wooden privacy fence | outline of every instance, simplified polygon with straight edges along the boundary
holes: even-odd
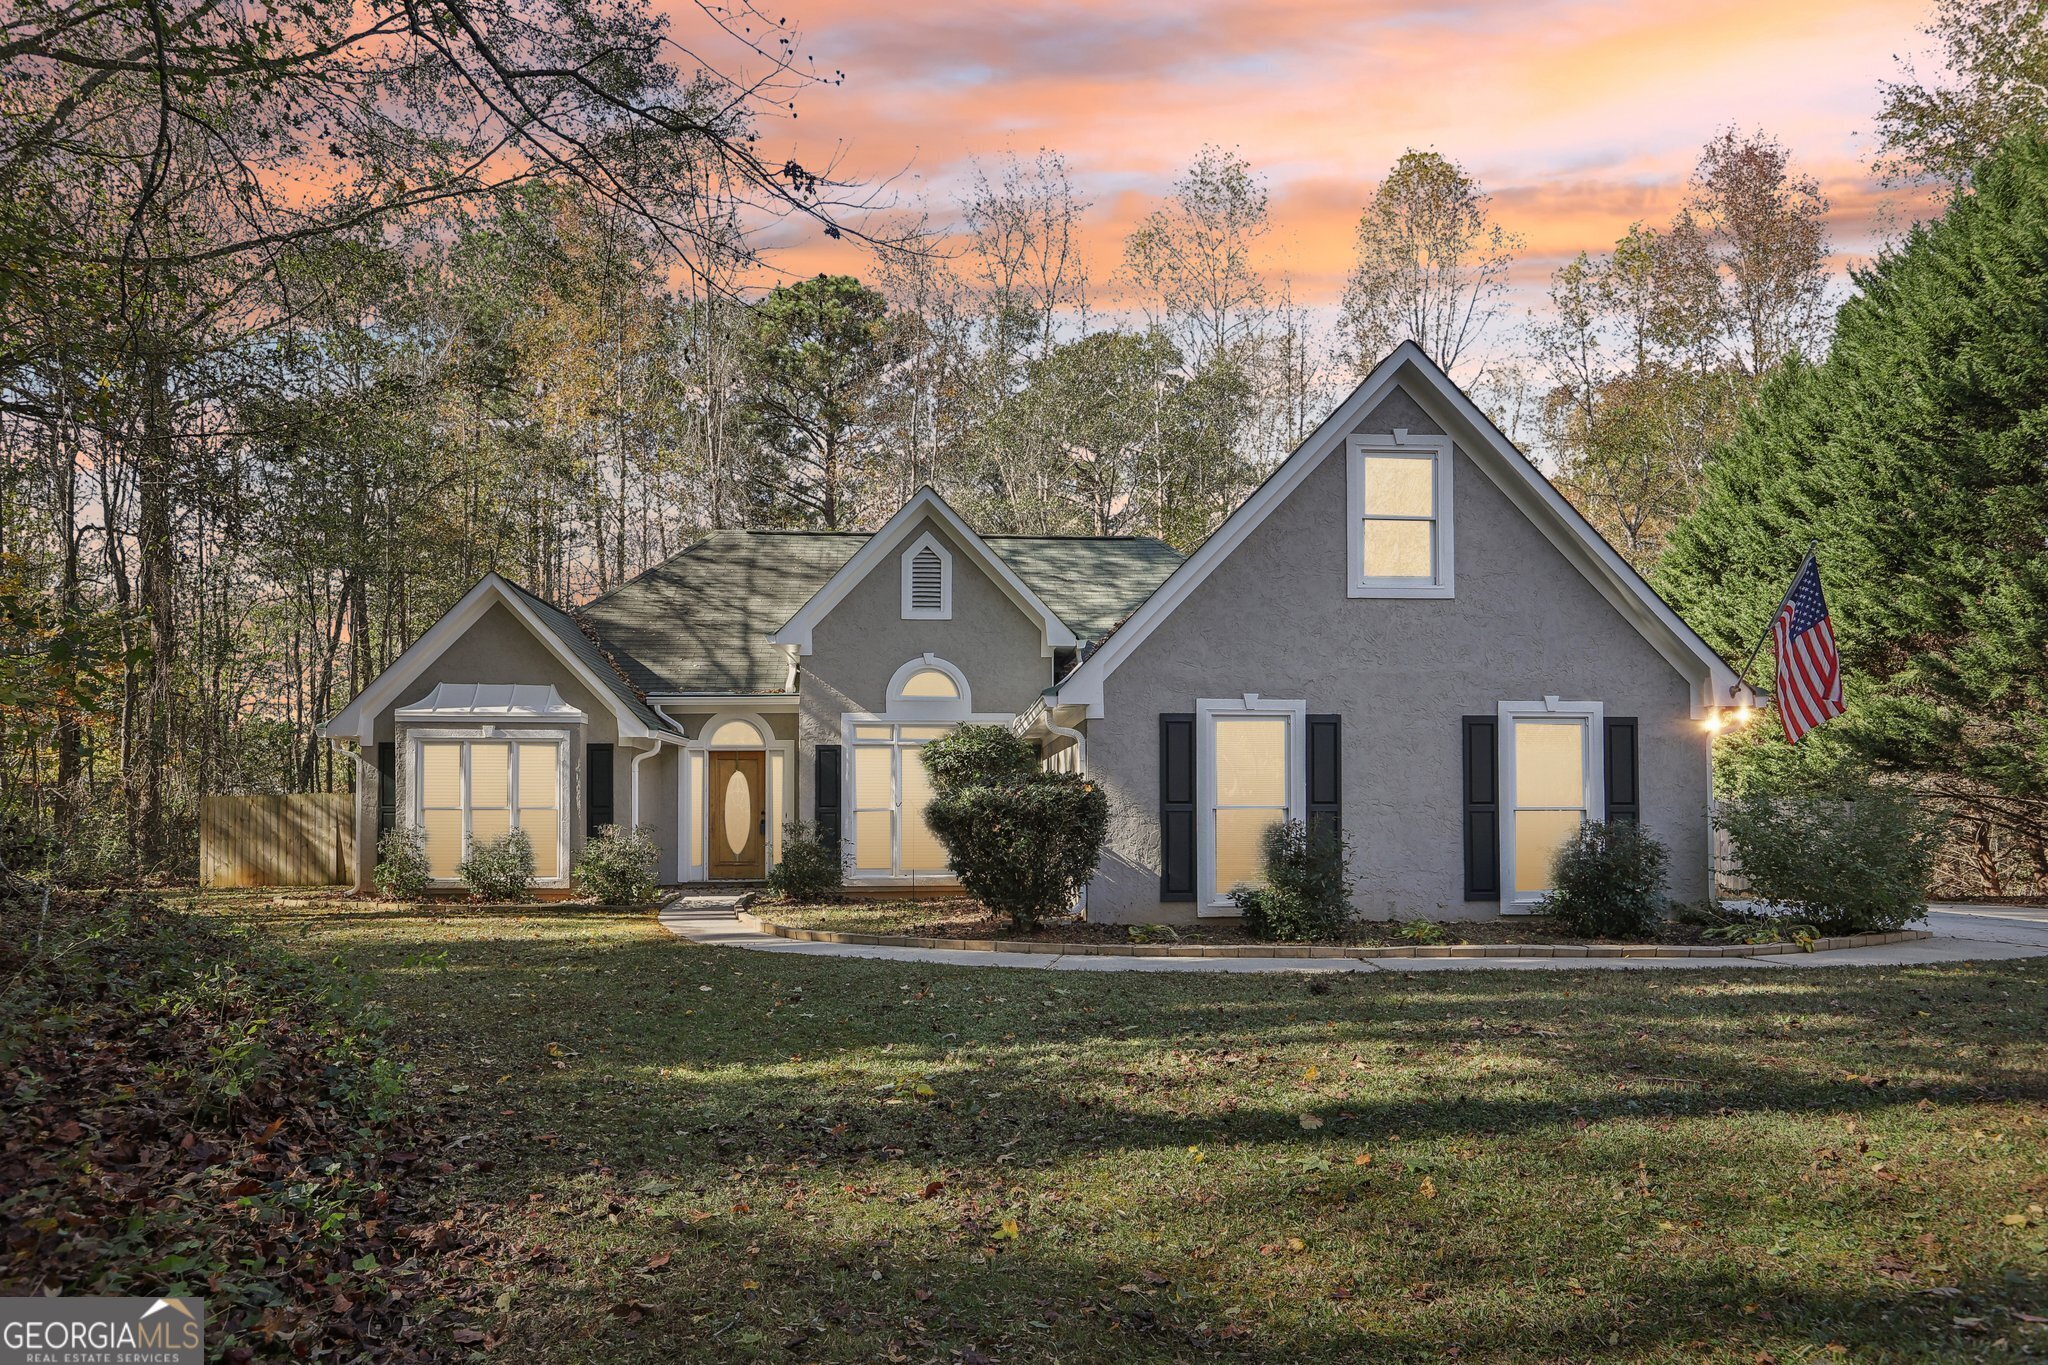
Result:
[[[328,885],[354,881],[354,797],[348,793],[304,793],[277,795],[211,795],[202,797],[200,817],[200,879],[202,886],[225,887]]]

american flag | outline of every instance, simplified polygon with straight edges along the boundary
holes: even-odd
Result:
[[[1823,593],[1816,556],[1809,554],[1785,597],[1772,628],[1776,665],[1776,698],[1783,732],[1788,743],[1796,743],[1807,731],[1844,712],[1841,663]]]

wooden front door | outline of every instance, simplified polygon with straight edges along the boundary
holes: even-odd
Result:
[[[709,785],[710,862],[707,871],[711,880],[745,880],[765,877],[766,814],[765,797],[765,754],[761,752],[715,752],[710,756]]]

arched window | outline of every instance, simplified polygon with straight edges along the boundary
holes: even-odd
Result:
[[[766,743],[765,737],[757,725],[747,719],[714,717],[707,726],[702,738],[705,744],[722,747],[761,747]]]
[[[971,709],[969,687],[963,673],[953,664],[928,653],[903,665],[894,674],[889,685],[886,703],[891,714],[899,712],[921,718],[964,718]]]
[[[927,532],[910,545],[901,557],[903,619],[951,620],[952,556],[934,534]]]

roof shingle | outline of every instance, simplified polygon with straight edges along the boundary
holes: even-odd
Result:
[[[594,628],[635,688],[650,694],[782,692],[787,689],[788,656],[767,641],[869,538],[867,534],[725,530],[713,533],[583,608],[578,614]],[[1163,542],[1145,537],[1038,537],[988,536],[985,541],[1084,643],[1104,635],[1141,603],[1180,563],[1180,555]]]

